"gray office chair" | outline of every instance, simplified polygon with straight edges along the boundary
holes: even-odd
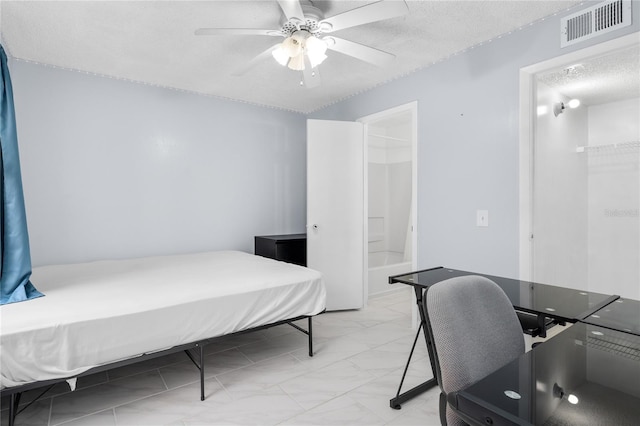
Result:
[[[478,276],[464,276],[445,280],[430,287],[423,302],[426,308],[427,328],[433,343],[437,380],[442,392],[440,396],[440,416],[443,426],[466,425],[465,419],[447,403],[447,394],[463,389],[515,359],[525,351],[523,332],[512,304],[502,289],[491,280]]]

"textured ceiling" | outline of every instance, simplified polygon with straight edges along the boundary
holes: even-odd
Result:
[[[603,55],[539,75],[538,80],[568,97],[579,99],[583,105],[595,105],[633,98],[640,98],[640,46],[636,45]]]
[[[300,86],[301,73],[280,66],[271,58],[267,58],[242,76],[231,75],[254,57],[280,40],[267,36],[194,36],[194,29],[205,27],[255,28],[276,29],[280,27],[282,13],[277,1],[2,1],[0,5],[0,39],[8,52],[14,58],[112,77],[306,113],[310,112],[439,61],[454,54],[580,3],[575,1],[407,1],[409,15],[334,32],[336,36],[387,51],[398,56],[390,66],[380,68],[331,50],[320,68],[321,85],[311,89]],[[368,1],[312,1],[328,17],[374,2]]]

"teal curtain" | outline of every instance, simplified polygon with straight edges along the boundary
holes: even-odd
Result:
[[[1,292],[0,305],[23,301],[42,296],[35,288],[30,281],[31,271],[31,262],[25,210],[20,168],[15,115],[11,82],[4,48],[0,45],[1,72],[0,77],[0,163],[1,181],[0,190],[1,194],[0,217],[1,236],[0,241],[0,288]]]

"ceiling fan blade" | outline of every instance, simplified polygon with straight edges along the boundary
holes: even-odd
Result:
[[[283,36],[282,32],[275,30],[262,29],[228,28],[200,28],[195,31],[195,35],[255,35],[278,36]]]
[[[305,55],[304,60],[305,58],[305,67],[303,71],[303,75],[304,87],[309,89],[317,87],[320,85],[320,76],[319,72],[318,67],[312,68],[309,58]]]
[[[363,61],[368,62],[381,67],[388,65],[395,59],[395,55],[367,46],[354,42],[331,36],[323,39],[329,39],[327,45],[329,49],[354,57]]]
[[[303,11],[299,0],[277,0],[286,17],[288,21],[293,18],[296,18],[304,22],[305,19]]]
[[[232,76],[241,76],[250,70],[258,64],[264,61],[268,58],[272,58],[272,51],[280,44],[275,44],[259,54],[252,59],[248,62],[242,67],[233,72]]]
[[[320,21],[321,27],[324,23],[332,25],[330,30],[326,24],[327,29],[322,32],[327,33],[365,24],[369,23],[401,16],[407,14],[409,10],[404,0],[383,0],[375,3],[369,4],[325,19]]]

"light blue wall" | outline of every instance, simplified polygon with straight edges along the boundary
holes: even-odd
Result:
[[[304,115],[78,73],[11,60],[10,65],[14,88],[19,141],[33,265],[224,249],[253,250],[253,235],[304,231],[306,206],[306,124]]]
[[[517,277],[519,249],[519,68],[636,31],[640,29],[640,2],[634,1],[633,25],[610,35],[606,35],[571,48],[560,49],[560,16],[552,17],[443,61],[417,72],[311,114],[310,119],[352,120],[413,101],[418,101],[418,267],[423,268],[442,265],[454,268]],[[489,228],[476,227],[476,212],[479,208],[489,210]]]

